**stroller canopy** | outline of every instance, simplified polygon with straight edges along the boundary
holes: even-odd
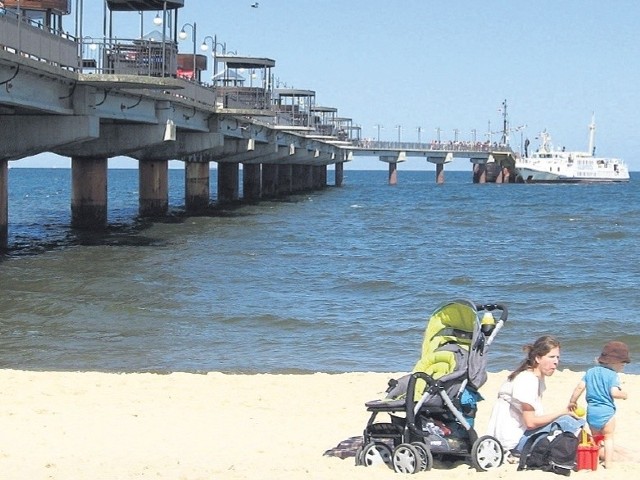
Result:
[[[421,357],[416,364],[413,371],[426,373],[435,379],[451,380],[468,374],[470,383],[477,389],[486,382],[486,358],[484,354],[484,337],[480,331],[480,322],[475,304],[467,300],[454,300],[440,305],[433,313],[428,321],[422,346]]]

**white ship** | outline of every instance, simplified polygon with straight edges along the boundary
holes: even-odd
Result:
[[[522,158],[516,159],[515,170],[525,183],[533,183],[537,182],[548,183],[614,182],[625,182],[630,180],[628,168],[622,160],[615,158],[594,157],[595,125],[593,118],[589,128],[589,148],[588,152],[558,150],[554,151],[549,134],[545,131],[540,134],[540,148],[530,156],[526,155]]]

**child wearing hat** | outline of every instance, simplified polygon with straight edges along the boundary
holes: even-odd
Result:
[[[590,428],[592,435],[596,436],[600,435],[604,437],[604,467],[609,469],[612,465],[614,446],[615,416],[616,408],[614,399],[627,399],[627,392],[622,390],[619,374],[630,361],[628,346],[624,342],[616,341],[610,341],[605,344],[601,354],[597,359],[598,364],[587,371],[572,393],[569,403],[569,409],[575,410],[579,398],[586,390],[587,414],[587,422]]]

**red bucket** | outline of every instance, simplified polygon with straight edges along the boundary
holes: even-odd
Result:
[[[599,445],[579,445],[577,449],[577,470],[590,470],[594,471],[597,470],[599,457]]]
[[[590,470],[594,471],[597,470],[599,459],[599,452],[601,444],[605,437],[601,435],[593,436],[588,435],[586,431],[582,429],[580,443],[577,449],[577,470]]]

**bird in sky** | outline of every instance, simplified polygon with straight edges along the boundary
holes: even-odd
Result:
[[[256,2],[252,4],[251,7],[254,8],[258,8],[259,6],[259,2]]]

